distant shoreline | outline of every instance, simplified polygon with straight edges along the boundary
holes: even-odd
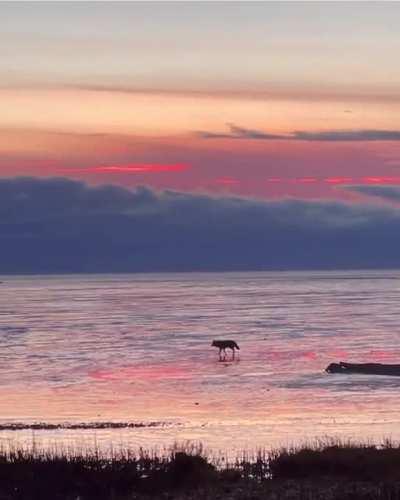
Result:
[[[110,271],[104,270],[102,271],[98,270],[92,271],[88,270],[76,271],[64,271],[60,270],[52,271],[25,271],[21,272],[17,271],[0,271],[0,283],[6,283],[2,278],[13,277],[40,277],[91,276],[130,275],[167,275],[180,274],[184,275],[197,274],[236,274],[259,273],[312,273],[325,272],[329,273],[342,272],[391,272],[400,272],[400,267],[391,266],[387,267],[352,267],[354,266],[336,268],[328,267],[292,268],[242,268],[234,269],[230,268],[222,269],[174,269],[144,270],[116,270]]]

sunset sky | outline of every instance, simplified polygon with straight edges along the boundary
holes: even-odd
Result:
[[[320,2],[256,3],[197,2],[81,3],[1,2],[2,28],[0,36],[0,176],[61,176],[84,180],[92,184],[146,185],[153,188],[195,192],[228,193],[271,199],[289,196],[308,199],[341,199],[356,202],[360,197],[343,185],[400,185],[400,70],[399,3]]]

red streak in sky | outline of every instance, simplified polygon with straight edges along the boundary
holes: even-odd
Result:
[[[239,180],[235,179],[231,177],[220,177],[222,178],[217,178],[215,181],[215,183],[225,185],[232,185],[239,184]]]
[[[103,166],[79,168],[64,169],[64,171],[72,172],[93,173],[103,173],[107,174],[111,173],[147,173],[170,172],[180,172],[188,170],[190,167],[186,164],[129,164],[127,165],[121,165]]]
[[[113,172],[177,172],[187,170],[188,166],[184,164],[165,165],[159,164],[144,164],[142,165],[137,165],[115,166],[96,167],[91,170],[98,172],[106,172],[104,173]]]
[[[300,178],[296,180],[300,183],[306,184],[310,183],[314,183],[318,182],[318,178],[312,177],[306,177],[304,178]]]
[[[324,182],[326,182],[330,184],[348,184],[353,182],[355,180],[349,177],[329,177],[324,179]]]
[[[363,179],[363,183],[366,184],[400,184],[400,177],[364,177]]]

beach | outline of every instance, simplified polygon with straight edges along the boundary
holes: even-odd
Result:
[[[345,361],[397,363],[400,358],[399,271],[325,271],[320,272],[210,273],[42,276],[1,276],[0,337],[2,358],[0,368],[0,440],[5,444],[16,440],[28,444],[34,439],[42,444],[99,445],[105,449],[122,443],[133,448],[161,449],[177,442],[201,442],[212,453],[234,455],[240,451],[289,445],[326,436],[378,441],[385,437],[400,438],[398,390],[400,378],[328,374],[323,370],[330,362]],[[219,361],[217,349],[211,347],[212,339],[233,339],[241,346],[234,360]],[[21,424],[17,430],[9,427],[14,423]]]

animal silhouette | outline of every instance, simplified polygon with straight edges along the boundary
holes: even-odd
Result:
[[[224,354],[224,359],[226,356],[226,350],[227,348],[232,350],[232,358],[236,357],[235,356],[235,349],[240,350],[239,346],[238,345],[235,341],[231,340],[213,340],[211,346],[219,348],[219,356],[221,360],[222,351]]]

